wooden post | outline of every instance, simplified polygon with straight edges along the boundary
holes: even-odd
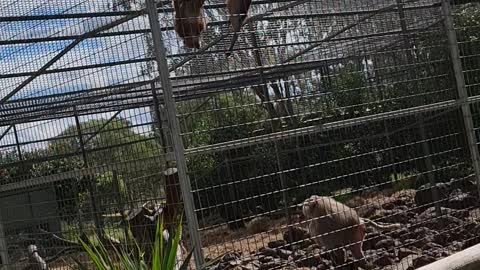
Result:
[[[177,168],[169,168],[164,172],[165,178],[165,186],[166,200],[166,204],[164,208],[164,220],[166,225],[175,224],[176,220],[176,216],[182,212],[178,208],[181,204],[180,182]]]

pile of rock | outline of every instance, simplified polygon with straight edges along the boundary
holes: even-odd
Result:
[[[385,233],[378,232],[367,226],[367,234],[363,249],[369,263],[373,265],[375,269],[414,269],[448,256],[455,252],[465,249],[480,242],[480,226],[475,217],[470,217],[471,209],[476,207],[478,199],[471,193],[456,187],[451,183],[438,185],[442,201],[435,207],[430,187],[423,186],[411,196],[398,196],[390,199],[380,207],[374,209],[365,217],[384,222],[397,222],[402,224],[402,230]],[[283,239],[270,242],[267,247],[262,247],[257,251],[250,254],[228,253],[211,269],[217,270],[230,269],[240,270],[287,269],[339,269],[332,266],[330,255],[312,241],[306,230],[298,227],[293,227],[283,233]]]

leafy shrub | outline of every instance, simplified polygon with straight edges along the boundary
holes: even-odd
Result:
[[[155,242],[153,246],[153,257],[150,267],[143,256],[144,252],[140,250],[138,243],[132,239],[138,251],[132,255],[129,250],[122,248],[116,248],[112,244],[113,250],[113,254],[108,251],[101,241],[95,242],[89,239],[87,244],[82,239],[78,239],[82,245],[95,269],[102,270],[145,270],[149,269],[154,270],[171,270],[175,269],[182,270],[187,270],[192,254],[192,250],[178,268],[177,263],[177,251],[179,247],[182,228],[181,222],[178,223],[174,237],[168,237],[168,239],[164,239],[164,224],[161,218],[157,224]],[[89,269],[86,265],[75,259],[80,269],[85,270]]]

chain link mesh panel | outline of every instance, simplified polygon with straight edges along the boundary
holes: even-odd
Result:
[[[211,269],[345,269],[366,263],[376,269],[415,269],[478,243],[478,178],[480,174],[478,147],[480,60],[480,6],[475,1],[397,0],[253,1],[230,57],[226,56],[232,37],[225,1],[205,1],[203,15],[209,22],[201,36],[200,49],[189,49],[174,30],[174,7],[171,1],[155,1],[155,12],[142,0],[91,0],[27,1],[6,0],[0,3],[0,233],[0,263],[7,270],[43,265],[33,259],[37,253],[50,269],[69,269],[75,265],[74,259],[89,262],[78,240],[120,247],[133,237],[142,244],[150,244],[157,216],[174,223],[176,214],[185,212],[181,258],[186,258],[185,250],[197,250],[190,266],[199,270],[202,261],[212,262]],[[303,211],[303,204],[313,195],[330,197],[350,208],[324,206],[331,210],[314,214]],[[381,232],[370,223],[400,224],[399,228]],[[359,242],[365,261],[357,257]]]

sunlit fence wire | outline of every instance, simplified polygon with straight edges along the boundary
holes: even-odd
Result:
[[[254,1],[230,58],[225,56],[232,36],[224,1],[207,1],[204,6],[208,24],[199,49],[188,49],[173,30],[173,7],[171,1],[96,0],[24,1],[9,0],[0,2],[0,264],[8,269],[23,269],[32,263],[27,247],[35,244],[50,269],[67,269],[75,264],[72,258],[84,259],[77,240],[95,238],[111,245],[123,245],[132,234],[141,243],[158,213],[172,223],[179,212],[184,212],[187,225],[183,235],[186,249],[195,249],[195,266],[218,257],[213,269],[282,269],[295,268],[340,269],[356,262],[350,253],[340,265],[325,247],[317,244],[298,206],[312,195],[330,196],[356,210],[360,216],[377,222],[402,224],[400,229],[382,233],[368,226],[363,248],[367,262],[378,269],[414,269],[478,243],[478,181],[480,170],[478,147],[480,70],[480,6],[474,1],[410,0],[302,0]]]

